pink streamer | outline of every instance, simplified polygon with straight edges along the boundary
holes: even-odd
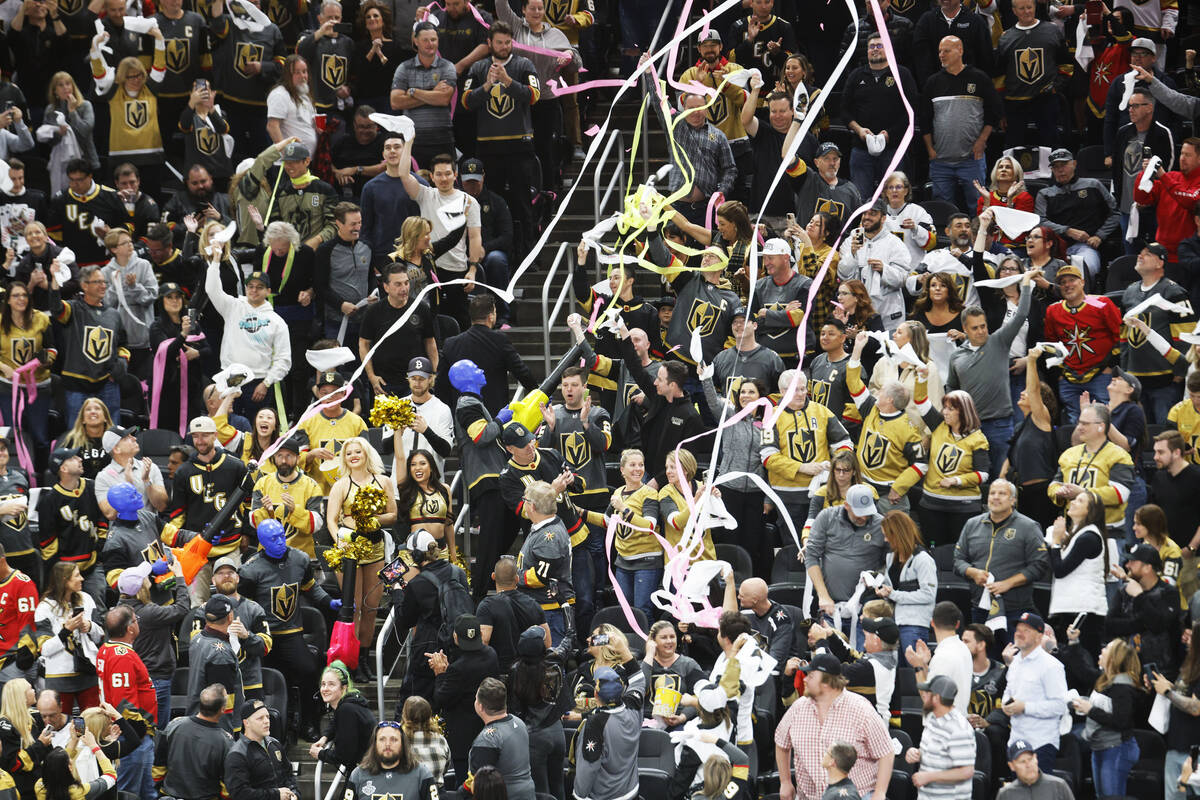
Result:
[[[37,399],[37,386],[34,374],[41,365],[40,359],[35,358],[14,369],[11,381],[12,388],[11,409],[14,431],[14,444],[17,452],[18,462],[30,477],[31,485],[36,483],[34,464],[21,434],[22,426],[21,420],[26,403],[31,403]]]
[[[710,198],[707,206],[705,220],[705,228],[711,231],[713,229],[716,210],[721,204],[725,202],[725,198],[722,192],[716,190]]]
[[[167,356],[167,352],[174,339],[169,339],[161,342],[155,352],[152,369],[152,384],[158,390],[151,392],[151,419],[154,424],[159,424],[159,409]],[[188,418],[188,360],[182,346],[179,351],[180,369],[180,383],[179,392],[180,406],[179,427],[180,437],[185,436]],[[205,339],[204,333],[189,335],[184,341],[192,343]]]

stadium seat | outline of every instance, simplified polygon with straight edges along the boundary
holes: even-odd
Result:
[[[315,647],[318,653],[324,653],[328,645],[327,624],[324,616],[318,609],[307,605],[301,605],[300,608],[304,639],[311,649]]]
[[[797,559],[797,547],[793,544],[789,544],[780,549],[777,553],[772,566],[770,584],[788,583],[804,583],[808,577],[803,563]]]
[[[164,429],[146,429],[138,432],[136,436],[142,456],[147,457],[163,472],[164,481],[166,479],[166,470],[171,446],[183,445],[183,439],[176,430]]]
[[[1111,183],[1112,172],[1111,168],[1104,165],[1104,160],[1106,153],[1103,145],[1089,145],[1079,149],[1076,155],[1077,166],[1076,173],[1078,177],[1095,179],[1107,184]]]
[[[1147,797],[1163,797],[1163,775],[1165,763],[1166,747],[1164,738],[1154,730],[1135,729],[1133,733],[1140,751],[1138,760],[1131,769],[1128,780],[1128,788],[1137,787],[1139,792]]]
[[[1121,292],[1133,282],[1140,279],[1134,268],[1136,264],[1137,255],[1124,255],[1115,259],[1108,264],[1107,278],[1104,289],[1105,293],[1114,292]]]
[[[902,770],[894,769],[891,776],[886,794],[887,800],[915,800],[916,796],[916,790],[911,781],[910,775],[906,772]]]
[[[608,606],[597,611],[593,617],[591,625],[593,630],[603,624],[610,624],[624,632],[629,640],[631,650],[636,654],[641,652],[640,638],[627,618],[622,608],[618,606]],[[648,619],[642,609],[630,607],[640,629],[648,634],[649,628]]]
[[[298,730],[298,722],[289,718],[288,689],[286,679],[281,672],[273,668],[263,667],[262,672],[264,701],[269,708],[271,717],[271,734],[281,742],[288,742],[289,736],[295,735]]]
[[[911,738],[906,732],[901,729],[889,726],[888,732],[891,738],[900,743],[901,748],[900,753],[896,755],[893,764],[895,769],[901,770],[911,775],[916,768],[916,765],[911,764],[905,760],[904,755],[906,751],[914,746]]]
[[[674,753],[675,747],[668,732],[664,730],[652,728],[641,728],[637,760],[639,772],[645,769],[651,769],[658,770],[668,775],[675,774],[676,762]]]
[[[189,698],[187,693],[188,689],[189,671],[188,667],[177,667],[172,676],[171,689],[171,718],[173,719],[179,716],[186,716]]]
[[[931,554],[939,571],[945,573],[954,573],[954,555],[955,543],[947,543],[935,546],[932,550]]]
[[[736,580],[739,584],[754,574],[752,561],[748,551],[744,548],[735,544],[724,543],[715,545],[716,559],[726,561],[732,566]]]
[[[784,583],[776,584],[772,583],[768,588],[768,596],[770,600],[802,609],[805,587],[805,583]],[[794,617],[792,621],[796,622],[798,618]]]
[[[951,215],[959,211],[958,207],[952,203],[941,200],[928,200],[922,203],[922,207],[929,213],[932,218],[936,232],[941,235]]]
[[[1054,772],[1069,781],[1073,791],[1078,792],[1082,789],[1083,767],[1083,759],[1079,741],[1073,734],[1069,733],[1060,737],[1059,747]]]

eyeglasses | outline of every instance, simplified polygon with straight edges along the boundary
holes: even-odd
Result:
[[[1138,103],[1131,102],[1127,104],[1129,108],[1147,107],[1153,105],[1146,102],[1142,102]]]
[[[839,474],[853,474],[853,468],[835,467],[833,470],[834,473]]]
[[[83,284],[107,284],[107,280],[102,278],[97,278],[95,279],[86,280],[81,282]]]
[[[868,44],[867,47],[868,50],[880,50],[884,49],[882,43],[877,43],[875,44]]]

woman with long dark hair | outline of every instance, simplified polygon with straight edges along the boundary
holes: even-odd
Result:
[[[429,769],[439,787],[443,785],[445,773],[451,757],[449,744],[428,700],[423,697],[414,695],[407,698],[403,705],[401,717],[402,726],[411,746],[415,758]]]
[[[85,785],[80,780],[71,757],[62,747],[56,747],[47,754],[43,763],[42,776],[35,785],[36,800],[95,800],[116,786],[116,770],[102,750],[91,731],[86,729],[81,742],[93,753],[101,776]]]
[[[895,605],[894,617],[900,634],[898,650],[901,664],[906,664],[904,653],[919,640],[929,642],[928,622],[931,617],[938,589],[937,565],[924,544],[920,530],[910,516],[902,511],[892,510],[885,515],[881,528],[890,550],[886,558],[887,583],[875,592]]]
[[[571,697],[567,689],[565,673],[561,663],[562,652],[548,650],[545,628],[532,625],[520,635],[516,647],[518,659],[512,666],[508,676],[508,711],[524,721],[529,733],[529,750],[531,771],[536,790],[539,794],[549,794],[560,800],[564,799],[563,764],[566,753],[562,717],[572,707]]]
[[[358,106],[368,105],[380,112],[388,113],[391,107],[389,98],[392,81],[397,68],[411,53],[411,47],[407,47],[400,39],[394,39],[392,7],[377,0],[368,0],[360,6],[355,25],[355,44],[350,66],[350,85],[355,87],[355,99]]]
[[[262,455],[279,437],[281,433],[277,412],[269,407],[263,407],[256,412],[250,432],[238,432],[228,445],[228,449],[240,453],[242,462],[256,461],[259,474],[277,472],[272,459],[262,459]],[[216,418],[219,430],[222,425],[222,420]]]
[[[99,705],[100,697],[95,662],[100,643],[104,641],[104,630],[92,620],[96,607],[95,599],[83,591],[83,577],[76,563],[60,562],[52,567],[35,615],[39,636],[50,636],[43,644],[41,653],[46,665],[46,687],[58,691],[64,712],[72,708],[77,700],[81,709]]]
[[[651,625],[646,643],[642,670],[645,677],[647,688],[644,713],[647,719],[656,718],[669,730],[675,730],[696,716],[696,707],[679,704],[672,714],[653,714],[660,688],[672,690],[682,695],[693,693],[695,685],[709,674],[692,657],[678,653],[679,636],[674,623],[669,620],[660,620]]]
[[[852,485],[867,485],[878,500],[877,491],[864,481],[858,459],[853,450],[843,449],[834,453],[831,459],[831,466],[826,481],[812,491],[808,516],[804,524],[804,535],[805,539],[817,515],[824,509],[843,505],[846,493]]]
[[[202,407],[202,390],[204,383],[204,363],[211,355],[207,339],[196,342],[188,342],[187,337],[201,333],[198,325],[193,327],[192,320],[187,314],[188,300],[179,284],[167,282],[160,286],[158,314],[150,329],[150,345],[152,353],[157,353],[163,342],[170,342],[166,348],[164,367],[161,377],[155,375],[151,390],[159,395],[158,416],[149,423],[155,428],[178,429],[182,388],[187,399],[187,419],[197,415]],[[181,354],[188,362],[187,387],[181,387]]]
[[[940,411],[928,401],[924,377],[927,371],[919,367],[914,398],[927,426],[932,432],[928,468],[924,476],[923,493],[919,505],[922,531],[930,545],[954,542],[966,521],[982,512],[981,487],[987,480],[992,469],[988,442],[981,429],[981,422],[971,395],[959,389],[944,394]]]
[[[1054,579],[1052,585],[1048,619],[1059,641],[1066,641],[1066,629],[1080,613],[1085,615],[1079,629],[1083,646],[1091,652],[1099,652],[1103,621],[1108,609],[1106,582],[1110,566],[1109,551],[1105,537],[1105,503],[1095,492],[1082,491],[1068,504],[1065,515],[1056,519],[1051,530],[1052,544],[1048,551]]]
[[[856,338],[859,332],[868,331],[880,332],[884,330],[881,317],[877,312],[865,284],[859,279],[849,279],[841,282],[837,289],[832,316],[845,324],[847,341],[851,342]],[[862,374],[869,375],[873,370],[880,357],[880,350],[872,345],[862,352]]]
[[[746,299],[749,284],[746,270],[749,260],[750,250],[755,234],[751,216],[745,205],[738,200],[724,202],[717,207],[715,218],[716,231],[712,231],[702,226],[691,223],[678,211],[672,220],[683,232],[699,243],[701,247],[716,246],[729,257],[723,275],[730,281],[740,298]]]
[[[1177,583],[1182,573],[1182,551],[1178,544],[1170,537],[1167,518],[1163,509],[1155,504],[1147,504],[1140,507],[1134,512],[1132,530],[1136,538],[1154,547],[1163,562],[1162,577]],[[1181,601],[1187,601],[1187,597],[1181,597]]]
[[[796,224],[788,225],[784,236],[792,242],[798,272],[815,280],[826,258],[830,258],[829,266],[813,300],[809,311],[810,323],[814,331],[819,331],[822,326],[832,315],[834,301],[838,286],[837,268],[841,255],[831,247],[838,231],[837,221],[830,213],[819,211],[814,213],[804,228]]]
[[[1030,350],[1025,363],[1025,389],[1019,394],[1017,406],[1024,415],[1014,434],[1006,460],[1000,469],[998,477],[1006,478],[1019,487],[1018,510],[1044,527],[1049,527],[1058,514],[1058,510],[1047,494],[1047,490],[1058,468],[1059,446],[1054,432],[1058,418],[1057,398],[1052,387],[1040,380],[1037,363],[1041,349],[1035,348]]]
[[[452,500],[449,489],[442,481],[436,458],[428,450],[418,449],[409,454],[405,454],[402,429],[394,433],[394,460],[393,475],[397,489],[398,534],[405,539],[410,532],[422,529],[427,530],[444,550],[446,558],[452,562],[457,561],[457,550],[454,535],[454,522]]]
[[[1133,734],[1143,691],[1141,662],[1134,646],[1124,638],[1114,638],[1106,644],[1095,662],[1085,648],[1079,646],[1079,630],[1068,627],[1068,645],[1060,656],[1070,670],[1082,675],[1094,687],[1089,697],[1081,697],[1071,702],[1072,709],[1086,718],[1083,737],[1091,749],[1092,769],[1096,798],[1126,795],[1128,774],[1140,756],[1140,748]]]
[[[1027,269],[1035,269],[1040,273],[1035,279],[1034,284],[1040,292],[1044,301],[1052,302],[1062,298],[1056,282],[1057,270],[1067,264],[1066,245],[1062,238],[1048,226],[1038,225],[1025,234],[1025,244]]]
[[[927,333],[946,333],[950,331],[962,331],[961,313],[964,307],[964,303],[952,275],[944,272],[929,274],[923,289],[914,304],[910,319],[921,322],[925,326]]]

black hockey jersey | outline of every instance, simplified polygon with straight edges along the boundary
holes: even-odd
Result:
[[[57,484],[40,492],[38,503],[38,546],[44,561],[62,561],[76,563],[83,572],[94,566],[107,534],[108,522],[99,509],[93,482],[82,478],[74,491]]]
[[[315,606],[327,609],[332,599],[316,581],[313,563],[303,551],[289,547],[283,559],[275,560],[261,552],[242,565],[239,571],[240,578],[239,592],[256,601],[263,608],[272,635],[294,634],[303,631],[300,612],[300,593],[306,593]]]

